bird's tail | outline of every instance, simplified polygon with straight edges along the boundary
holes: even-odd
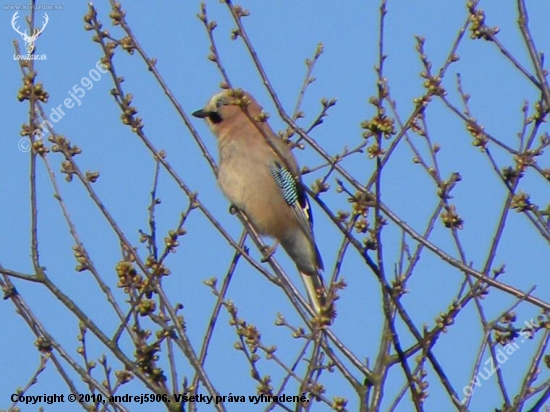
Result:
[[[332,301],[332,296],[328,294],[320,272],[324,269],[322,259],[311,235],[304,232],[298,232],[298,234],[282,240],[281,244],[295,263],[304,283],[309,299],[312,304],[316,314],[320,319],[320,324],[330,324],[335,315],[334,305]]]
[[[317,314],[321,314],[322,308],[326,307],[327,301],[327,292],[323,282],[322,276],[318,273],[314,274],[308,274],[304,272],[300,271],[300,274],[303,280],[309,297],[311,302],[312,303]]]

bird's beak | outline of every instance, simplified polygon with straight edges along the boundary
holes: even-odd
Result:
[[[200,109],[192,113],[193,116],[199,118],[205,118],[209,116],[210,112],[204,109]]]

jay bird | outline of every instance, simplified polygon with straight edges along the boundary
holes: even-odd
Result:
[[[276,243],[269,249],[268,255],[274,252],[277,245],[281,245],[296,265],[301,275],[311,302],[318,315],[327,303],[326,291],[320,272],[323,268],[323,263],[315,242],[312,227],[313,222],[311,209],[301,179],[298,164],[287,143],[275,134],[267,122],[261,107],[249,93],[238,89],[227,89],[213,96],[204,108],[191,113],[196,117],[204,118],[210,129],[217,139],[219,155],[218,183],[223,193],[235,207],[244,212],[258,233],[274,238]]]

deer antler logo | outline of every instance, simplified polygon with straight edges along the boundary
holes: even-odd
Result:
[[[48,23],[49,19],[48,15],[45,12],[45,20],[41,29],[34,29],[34,33],[31,36],[27,35],[27,30],[23,33],[18,29],[20,28],[15,26],[18,15],[18,11],[16,11],[12,18],[12,21],[11,21],[13,29],[19,34],[20,34],[22,38],[26,44],[26,50],[30,55],[34,50],[35,46],[35,42],[39,36],[44,30]]]

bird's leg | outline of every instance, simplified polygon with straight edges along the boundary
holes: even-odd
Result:
[[[276,250],[279,244],[279,242],[277,239],[274,244],[271,246],[265,246],[262,248],[262,252],[264,255],[264,257],[260,260],[263,262],[267,262],[274,253]]]

